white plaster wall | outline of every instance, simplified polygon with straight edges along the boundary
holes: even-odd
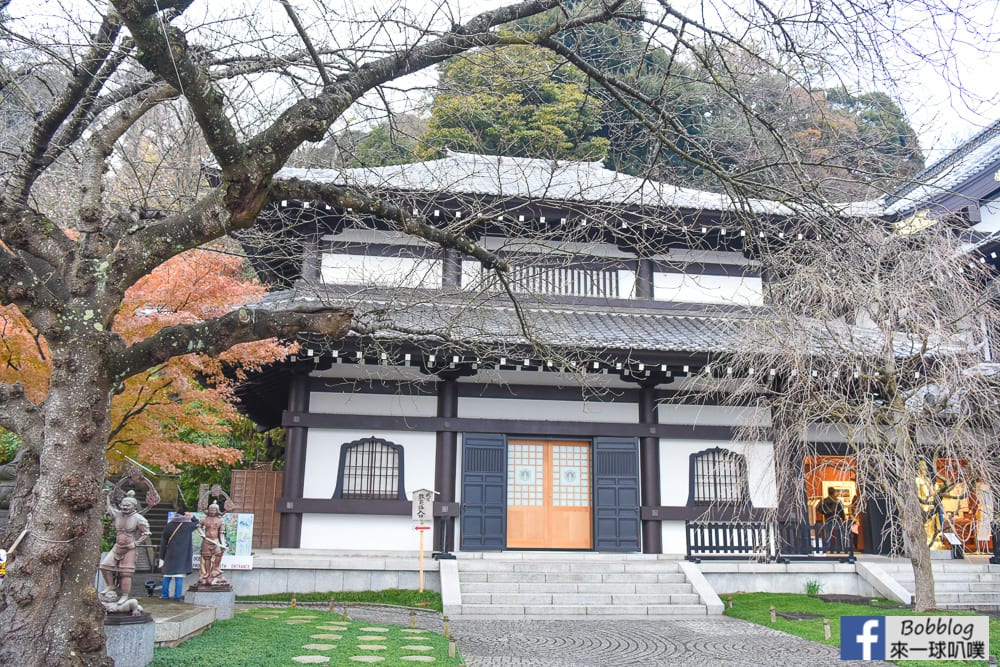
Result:
[[[442,281],[442,265],[441,260],[409,257],[385,257],[338,253],[323,253],[321,260],[321,280],[327,284],[366,285],[391,286],[413,288],[440,288]]]
[[[653,277],[654,299],[658,300],[691,303],[702,303],[748,305],[758,305],[763,304],[762,283],[760,278],[748,277],[656,272]]]
[[[419,535],[413,528],[413,523],[410,516],[347,515],[318,514],[304,514],[302,518],[301,549],[337,549],[359,551],[369,550],[376,551],[418,551]],[[424,542],[425,557],[429,557],[433,549],[433,530],[425,531]]]
[[[339,475],[339,461],[341,445],[355,440],[372,437],[382,438],[404,447],[404,488],[409,499],[413,490],[423,488],[433,489],[436,445],[436,435],[432,433],[328,429],[310,428],[308,434],[303,494],[305,498],[332,498]]]
[[[661,504],[665,506],[683,506],[687,504],[689,492],[690,470],[690,454],[716,447],[730,450],[744,456],[747,462],[749,491],[754,508],[775,507],[777,500],[773,456],[773,445],[769,442],[731,442],[725,441],[660,439]],[[665,521],[664,530],[665,540],[667,527]]]
[[[561,421],[635,423],[638,417],[637,406],[631,403],[618,403],[599,401],[557,401],[514,399],[475,398],[460,398],[458,408],[458,416],[464,418],[503,419],[519,419]]]
[[[635,292],[636,276],[634,272],[629,270],[618,270],[619,291],[618,298],[635,298]]]
[[[332,393],[323,392],[311,392],[309,412],[328,414],[349,414],[399,416],[411,416],[432,417],[436,415],[436,398],[432,396],[419,396],[400,394]]]
[[[658,409],[658,419],[660,424],[685,424],[700,425],[737,426],[753,424],[759,426],[770,426],[770,411],[765,409],[751,408],[737,408],[725,406],[712,406],[668,404],[659,404]]]
[[[661,521],[661,536],[663,553],[667,555],[686,555],[687,549],[685,525],[684,521]]]

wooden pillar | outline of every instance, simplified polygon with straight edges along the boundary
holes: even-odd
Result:
[[[659,443],[659,437],[640,437],[640,467],[641,505],[658,507],[661,503],[661,489]],[[640,424],[658,424],[655,395],[655,384],[640,384],[638,407]],[[662,526],[660,520],[642,520],[642,552],[652,554],[662,553]]]
[[[635,295],[636,299],[643,299],[652,300],[654,297],[653,280],[653,263],[650,258],[640,257],[638,261],[638,268],[636,276]]]
[[[291,500],[303,498],[308,428],[292,426],[286,428],[285,463],[283,478],[282,497]],[[286,512],[279,507],[281,513],[279,525],[279,546],[287,548],[299,548],[301,540],[301,513]],[[288,412],[307,413],[309,405],[309,379],[307,374],[297,373],[293,378],[289,392]]]
[[[442,287],[445,289],[457,289],[461,287],[462,269],[462,258],[458,251],[449,249],[444,250],[444,256],[442,264]]]
[[[435,500],[438,502],[451,504],[456,502],[457,456],[458,433],[452,431],[439,431],[436,436],[435,489],[438,493]],[[442,418],[456,418],[458,410],[458,388],[456,379],[444,377],[437,382],[437,417]],[[453,517],[439,517],[434,520],[438,551],[447,553],[454,549],[455,522]]]

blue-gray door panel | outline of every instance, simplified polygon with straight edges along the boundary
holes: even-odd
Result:
[[[462,476],[461,549],[466,551],[489,550],[501,550],[505,547],[506,515],[506,472],[507,468],[506,437],[500,434],[465,434],[463,439]]]
[[[599,437],[594,439],[593,453],[594,465],[594,550],[599,551],[626,552],[638,551],[640,547],[640,511],[638,441],[634,438]]]

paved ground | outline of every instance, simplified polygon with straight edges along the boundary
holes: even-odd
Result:
[[[889,663],[841,661],[837,649],[732,618],[722,616],[665,618],[655,621],[588,621],[456,620],[448,624],[468,667],[698,667],[841,667],[855,665],[892,667]],[[351,618],[404,625],[409,624],[409,612],[376,607],[351,607]],[[438,614],[418,613],[415,618],[417,626],[441,632],[444,623]]]

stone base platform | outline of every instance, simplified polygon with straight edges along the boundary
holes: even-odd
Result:
[[[158,598],[144,598],[139,601],[143,606],[144,610],[152,616],[155,622],[155,647],[176,647],[191,637],[199,635],[216,621],[216,610],[212,607],[201,606],[170,600],[162,600]]]
[[[211,586],[207,587],[200,586],[188,588],[184,598],[189,604],[214,608],[216,620],[226,620],[232,618],[235,614],[235,593],[229,585],[224,588]]]
[[[139,616],[119,615],[109,615],[105,622],[105,631],[107,638],[106,646],[108,655],[118,667],[145,667],[152,662],[154,645],[154,632],[155,626],[153,617],[147,612]]]

